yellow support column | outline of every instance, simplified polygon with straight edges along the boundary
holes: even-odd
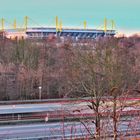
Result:
[[[107,30],[107,18],[105,18],[104,21],[104,32],[108,31]]]
[[[13,24],[13,28],[16,29],[17,27],[16,19],[15,19]]]
[[[59,31],[62,32],[62,21],[60,21],[59,24]]]
[[[55,19],[56,25],[56,31],[57,33],[59,29],[58,28],[58,17],[57,15]]]
[[[29,20],[28,16],[25,16],[24,18],[24,22],[25,30],[27,30],[28,26],[28,18]]]
[[[84,29],[88,28],[87,27],[87,23],[88,22],[84,21]]]
[[[5,19],[3,17],[1,20],[1,30],[4,31],[4,27]]]
[[[115,23],[114,20],[111,20],[111,28],[113,31],[115,27]]]

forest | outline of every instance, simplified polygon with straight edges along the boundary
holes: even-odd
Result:
[[[66,98],[91,97],[116,96],[120,96],[127,93],[131,96],[133,95],[138,96],[140,88],[140,36],[135,35],[128,38],[124,37],[117,38],[113,37],[97,38],[99,39],[74,40],[70,38],[57,38],[53,36],[46,38],[38,40],[29,39],[15,40],[1,39],[0,42],[0,100],[26,100],[33,99]],[[39,97],[39,92],[41,92],[41,97]],[[39,91],[39,87],[41,87],[41,91]]]

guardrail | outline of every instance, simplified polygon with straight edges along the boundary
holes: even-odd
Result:
[[[38,100],[40,99],[30,100],[18,100],[4,101],[0,101],[0,105],[16,104],[20,104],[35,103],[42,103],[46,102],[51,103],[66,102],[73,101],[83,100],[84,101],[90,99],[88,98],[63,98],[61,99],[44,99]]]
[[[48,122],[52,122],[67,121],[75,121],[91,119],[95,119],[96,115],[95,113],[91,114],[93,113],[87,113],[83,114],[56,114],[58,115],[53,114],[49,114],[48,121]],[[45,117],[47,116],[43,116],[39,115],[41,116],[37,115],[39,116],[22,117],[23,118],[13,117],[15,118],[10,117],[6,119],[0,119],[0,125],[13,124],[17,124],[22,123],[26,124],[26,123],[30,124],[40,122],[45,122]],[[116,112],[119,113],[122,118],[122,119],[126,117],[139,116],[140,114],[140,110],[130,110],[132,111],[128,111]],[[113,113],[111,112],[107,113],[109,112],[106,112],[102,113],[101,119],[102,118],[106,118],[109,114],[111,117]]]
[[[38,100],[40,99],[30,100],[18,100],[4,101],[0,101],[0,105],[4,105],[17,104],[27,104],[32,103],[30,104],[39,103],[48,103],[46,102],[51,103],[57,103],[64,102],[62,103],[67,102],[73,102],[77,101],[82,102],[91,102],[91,98],[90,97],[87,97],[83,98],[68,98],[54,99],[44,99]],[[136,96],[138,97],[126,97],[128,98],[122,97],[120,97],[116,100],[129,100],[133,101],[135,100],[140,101],[140,97]],[[107,100],[111,100],[114,98],[110,97],[104,97],[100,100],[102,100],[106,101]]]

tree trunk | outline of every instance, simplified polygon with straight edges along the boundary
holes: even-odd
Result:
[[[113,135],[114,140],[117,140],[117,111],[116,113],[117,109],[117,102],[115,97],[114,96],[113,109],[113,133],[114,137]]]
[[[96,131],[95,135],[95,139],[98,140],[100,140],[100,118],[99,109],[99,105],[96,105],[96,113],[95,126]]]

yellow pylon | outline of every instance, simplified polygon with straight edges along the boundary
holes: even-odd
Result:
[[[62,32],[62,21],[60,19],[59,26],[59,31]]]
[[[56,25],[56,31],[57,33],[59,29],[57,28],[59,28],[58,25],[58,17],[57,15],[55,19]]]
[[[87,23],[88,22],[84,21],[84,29],[88,28],[87,27]]]
[[[107,30],[107,18],[104,18],[104,32],[108,31]]]
[[[113,31],[115,27],[115,23],[114,20],[111,20],[111,28]]]
[[[28,26],[28,18],[29,20],[28,16],[25,16],[24,18],[24,22],[25,30],[27,30]]]
[[[3,17],[1,20],[1,30],[4,31],[4,27],[5,19]]]
[[[13,24],[13,28],[16,29],[17,27],[16,19],[15,19]]]

